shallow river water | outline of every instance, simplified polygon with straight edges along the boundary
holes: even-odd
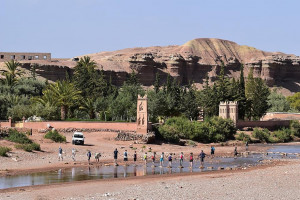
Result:
[[[135,176],[144,176],[158,174],[156,175],[164,174],[185,173],[189,173],[224,169],[239,168],[258,165],[264,160],[277,159],[285,158],[286,159],[299,159],[300,146],[292,145],[288,146],[280,145],[272,145],[268,151],[268,154],[264,154],[256,153],[248,155],[247,157],[227,158],[216,157],[212,159],[206,159],[203,168],[200,168],[200,161],[198,160],[194,162],[193,168],[189,168],[189,162],[185,161],[183,164],[183,168],[179,168],[179,161],[177,160],[173,161],[172,168],[168,168],[168,161],[164,161],[164,166],[159,168],[159,164],[157,161],[153,166],[152,162],[147,164],[147,166],[141,165],[133,166],[135,165],[121,166],[102,166],[80,167],[76,167],[45,172],[33,173],[26,175],[5,176],[0,178],[0,189],[47,184],[56,183],[100,179],[123,178]],[[282,155],[283,153],[287,153],[287,155]]]

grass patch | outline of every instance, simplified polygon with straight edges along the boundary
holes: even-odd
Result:
[[[32,152],[33,150],[38,151],[42,150],[41,149],[39,144],[35,143],[30,143],[32,144],[16,144],[15,147],[17,149],[22,149],[28,152]]]
[[[11,151],[11,148],[5,147],[0,146],[0,156],[5,157],[9,156],[7,154],[7,152]]]
[[[66,137],[58,133],[57,130],[51,131],[53,130],[49,131],[45,134],[44,138],[49,139],[50,139],[55,142],[60,143],[66,142]]]

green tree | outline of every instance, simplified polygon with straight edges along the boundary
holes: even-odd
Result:
[[[300,92],[295,93],[294,95],[287,97],[287,98],[290,103],[291,107],[297,110],[298,111],[300,111]]]
[[[183,91],[182,93],[181,102],[181,111],[188,119],[193,120],[197,120],[199,113],[198,105],[196,95],[196,90],[195,86],[191,85],[187,85]]]
[[[158,93],[160,88],[160,76],[158,71],[156,74],[156,76],[154,84],[154,89],[156,93]]]
[[[285,96],[283,96],[280,92],[279,94],[275,88],[270,94],[268,97],[268,101],[267,99],[268,105],[269,107],[268,112],[288,112],[290,109],[290,104],[287,100]]]
[[[4,63],[6,68],[3,73],[4,77],[5,75],[5,80],[4,80],[7,85],[11,86],[16,82],[17,78],[17,77],[21,76],[22,73],[20,69],[18,68],[22,65],[20,63],[13,60],[9,61]]]
[[[78,90],[82,91],[82,96],[85,97],[90,97],[95,98],[99,96],[104,95],[107,90],[107,83],[104,76],[103,70],[99,71],[100,70],[96,70],[97,66],[96,62],[92,60],[89,56],[84,56],[84,57],[80,59],[74,69],[74,75],[72,78],[73,82]]]
[[[238,84],[239,82],[238,91],[237,89],[238,94],[238,98],[236,99],[238,102],[238,111],[239,119],[243,119],[242,120],[245,118],[246,104],[245,86],[244,73],[244,68],[243,64],[241,64],[240,73],[240,78]]]
[[[80,100],[81,96],[80,95],[81,92],[75,88],[74,84],[67,81],[58,81],[53,84],[49,85],[50,86],[46,89],[45,93],[48,93],[48,95],[52,95],[56,105],[60,106],[61,112],[61,120],[65,120],[68,112],[68,108],[76,104],[76,101]]]
[[[90,119],[95,119],[96,115],[95,114],[96,110],[96,106],[95,101],[93,98],[85,98],[87,99],[83,99],[81,102],[81,106],[78,108],[81,109],[88,113]]]
[[[247,105],[246,116],[249,119],[254,120],[258,120],[265,114],[269,107],[268,104],[267,100],[270,93],[269,89],[267,86],[261,78],[254,78],[253,75],[253,69],[251,68],[245,88],[246,92],[245,92],[247,100],[246,105]]]

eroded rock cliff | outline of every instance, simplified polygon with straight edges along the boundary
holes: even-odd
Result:
[[[239,45],[233,42],[219,39],[202,38],[192,40],[180,46],[171,46],[161,47],[157,46],[142,48],[131,48],[109,52],[103,52],[87,55],[97,62],[99,69],[103,69],[106,75],[111,77],[115,84],[120,85],[125,81],[128,74],[134,70],[138,75],[140,82],[145,86],[152,86],[155,80],[156,73],[161,74],[161,83],[165,82],[168,73],[183,84],[194,82],[197,86],[201,88],[207,74],[211,83],[215,81],[220,69],[221,62],[224,62],[227,76],[238,78],[240,74],[240,66],[242,62],[245,67],[246,78],[250,68],[254,68],[254,75],[264,79],[271,88],[275,86],[282,87],[285,94],[300,91],[300,57],[298,56],[275,52],[265,52],[252,47]],[[66,72],[72,73],[72,69],[76,63],[70,60],[58,61],[47,63],[40,63],[38,75],[53,81],[60,79],[65,76]],[[28,70],[28,63],[23,66]]]

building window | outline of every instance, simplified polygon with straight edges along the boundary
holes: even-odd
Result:
[[[47,60],[47,56],[45,55],[43,56],[44,60]]]
[[[15,55],[11,55],[11,59],[15,59]]]
[[[20,57],[22,61],[23,60],[25,59],[25,55],[21,55]]]
[[[4,55],[1,55],[0,58],[3,59],[4,59]]]
[[[28,60],[32,60],[34,58],[32,56],[28,56]]]
[[[38,59],[39,59],[39,56],[37,55],[33,58]]]

